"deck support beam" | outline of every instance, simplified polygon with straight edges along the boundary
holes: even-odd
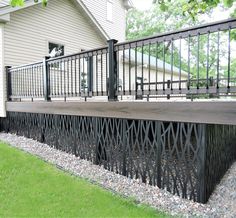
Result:
[[[148,120],[167,121],[183,122],[196,123],[218,124],[229,125],[236,125],[236,102],[229,101],[219,102],[144,102],[66,102],[58,101],[50,102],[36,101],[34,102],[7,102],[7,111],[12,112],[26,112],[33,113],[56,114],[81,116],[104,117],[132,119],[139,119]]]

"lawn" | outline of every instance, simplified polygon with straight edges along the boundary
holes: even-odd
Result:
[[[82,179],[72,176],[41,160],[36,157],[25,153],[0,142],[0,217],[168,217],[163,214],[156,211],[146,206],[136,205],[133,201],[122,198]]]

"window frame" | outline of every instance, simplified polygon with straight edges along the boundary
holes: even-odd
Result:
[[[63,46],[63,51],[61,55],[55,57],[60,57],[65,55],[65,44],[51,40],[48,40],[47,43],[47,52],[49,56],[50,52],[50,44],[58,45],[59,46]]]
[[[106,3],[106,17],[107,21],[113,23],[113,1],[111,0],[107,0]]]

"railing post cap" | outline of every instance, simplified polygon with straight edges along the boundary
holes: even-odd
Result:
[[[42,58],[46,60],[50,59],[50,56],[45,56]]]
[[[109,43],[113,43],[115,44],[119,41],[115,39],[114,39],[110,39],[106,41]]]

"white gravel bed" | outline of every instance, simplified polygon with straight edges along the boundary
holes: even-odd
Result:
[[[36,155],[44,160],[57,166],[68,172],[96,183],[107,189],[125,196],[133,198],[138,202],[150,205],[160,211],[164,211],[172,215],[176,215],[188,217],[198,216],[203,217],[236,217],[236,164],[235,162],[215,190],[207,204],[201,204],[184,199],[173,195],[166,191],[150,185],[142,183],[141,181],[131,179],[104,169],[104,168],[93,164],[89,161],[83,160],[70,154],[57,150],[46,145],[33,140],[11,134],[0,133],[0,140],[4,141],[12,146],[34,155]]]

